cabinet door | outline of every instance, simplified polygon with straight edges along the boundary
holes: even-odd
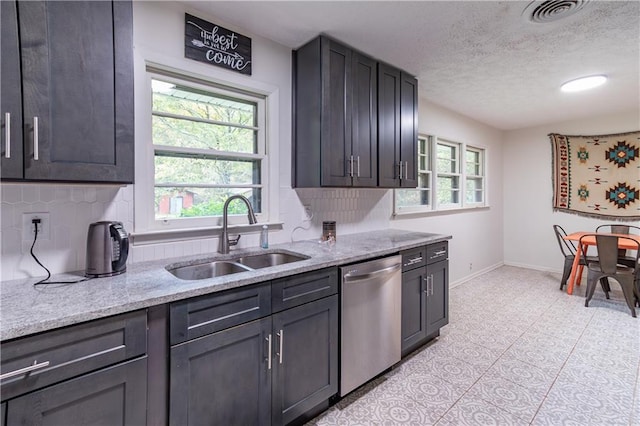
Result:
[[[378,183],[380,187],[392,188],[400,186],[399,164],[400,158],[399,148],[400,144],[400,103],[401,71],[381,62],[378,67],[378,165],[379,179]]]
[[[0,1],[0,9],[1,50],[2,54],[0,77],[1,82],[0,91],[1,95],[0,104],[1,122],[0,131],[1,178],[6,179],[19,179],[23,177],[22,100],[17,14],[15,1]]]
[[[283,311],[273,316],[273,333],[275,337],[274,352],[274,370],[272,402],[272,424],[277,425],[287,424],[337,393],[338,387],[338,296],[334,295],[323,299]]]
[[[322,56],[322,95],[321,180],[321,186],[351,186],[352,180],[350,173],[351,141],[352,133],[351,125],[352,97],[350,88],[352,60],[352,51],[348,48],[329,39],[322,38],[321,42]],[[298,165],[299,168],[305,165]]]
[[[401,327],[402,331],[402,354],[405,355],[421,342],[427,335],[427,305],[426,282],[426,269],[424,266],[402,273],[402,323]]]
[[[146,358],[141,358],[98,371],[39,390],[9,401],[6,408],[7,424],[12,425],[123,425],[142,425],[146,424],[147,398],[146,378],[147,378]]]
[[[400,187],[415,188],[418,186],[417,177],[417,140],[418,118],[418,83],[415,78],[403,72],[401,75],[400,100],[400,160],[402,164],[402,175],[400,181]]]
[[[351,116],[352,124],[352,138],[351,142],[353,177],[353,186],[372,187],[377,187],[377,62],[373,59],[353,51],[352,70],[352,112]]]
[[[170,349],[170,393],[169,412],[170,424],[178,426],[195,425],[255,425],[270,424],[271,410],[271,379],[269,341],[271,326],[271,318],[264,318],[183,343]]]
[[[438,329],[448,324],[448,296],[449,292],[448,279],[448,260],[438,262],[427,265],[427,276],[430,283],[430,290],[427,299],[427,336],[438,331]]]
[[[24,164],[26,179],[98,182],[133,182],[133,124],[132,9],[130,1],[71,1],[19,2],[19,12],[23,89],[25,155]]]

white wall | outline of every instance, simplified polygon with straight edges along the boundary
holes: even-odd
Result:
[[[503,260],[503,195],[502,191],[503,167],[503,137],[500,131],[456,113],[421,99],[419,115],[419,132],[444,138],[449,140],[486,148],[487,156],[488,199],[490,207],[486,208],[446,213],[435,213],[424,216],[397,216],[392,222],[391,227],[401,229],[448,234],[454,236],[449,244],[450,282],[455,285],[473,276],[501,265]]]
[[[552,167],[551,145],[548,134],[555,133],[574,135],[591,135],[621,133],[640,129],[640,111],[636,110],[606,116],[553,124],[532,128],[505,132],[504,154],[504,262],[508,264],[558,272],[562,270],[563,260],[553,233],[552,225],[559,224],[568,232],[587,230],[595,230],[597,225],[612,221],[587,218],[573,214],[552,211]]]

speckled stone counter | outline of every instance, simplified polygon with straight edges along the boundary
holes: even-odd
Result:
[[[215,253],[131,264],[125,273],[114,277],[93,279],[81,283],[32,286],[39,278],[6,281],[0,283],[0,340],[7,340],[82,322],[202,295],[328,267],[346,264],[395,253],[402,250],[450,239],[447,235],[412,232],[397,230],[384,230],[364,233],[339,236],[336,245],[331,248],[314,240],[274,245],[266,250],[258,248],[234,250],[227,256]],[[310,256],[306,260],[214,278],[190,281],[178,279],[166,270],[167,265],[180,266],[234,258],[244,254],[254,254],[275,251],[286,251]],[[76,274],[64,274],[53,276],[52,280],[77,280],[83,273]]]

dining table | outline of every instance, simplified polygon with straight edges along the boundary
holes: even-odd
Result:
[[[596,246],[596,232],[592,231],[579,231],[567,235],[562,239],[577,242],[576,247],[576,253],[569,278],[567,282],[567,294],[573,294],[574,285],[580,285],[583,267],[580,263],[580,259],[583,251],[587,253],[589,246]],[[618,239],[618,249],[637,249],[637,245],[636,245],[627,238],[629,238],[640,243],[640,235],[630,234],[625,234],[607,233],[599,232],[597,234],[624,237],[628,239]],[[582,237],[586,235],[583,239]]]

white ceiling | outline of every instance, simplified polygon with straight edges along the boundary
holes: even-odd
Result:
[[[509,130],[608,114],[640,108],[640,1],[552,0],[556,6],[575,6],[586,2],[578,13],[550,23],[532,23],[522,15],[531,1],[484,1],[230,1],[184,1],[193,8],[237,27],[295,49],[320,33],[324,33],[372,56],[404,69],[418,77],[421,96],[432,102],[499,129]],[[588,92],[566,94],[559,91],[560,84],[577,77],[605,73],[610,79],[605,85]]]

